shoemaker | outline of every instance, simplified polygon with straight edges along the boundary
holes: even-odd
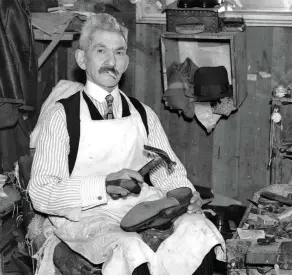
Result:
[[[201,198],[189,180],[185,169],[171,148],[166,135],[155,112],[149,107],[129,98],[118,86],[119,80],[128,67],[129,59],[127,52],[128,30],[117,22],[115,18],[107,14],[98,14],[88,18],[82,29],[79,48],[75,54],[77,65],[86,72],[87,81],[85,85],[69,82],[55,87],[46,103],[58,94],[64,96],[70,90],[69,97],[56,102],[47,113],[44,120],[38,123],[35,129],[40,128],[36,142],[36,147],[28,191],[35,210],[48,215],[47,223],[53,228],[54,238],[63,241],[71,248],[95,264],[103,263],[103,274],[140,274],[141,268],[148,268],[151,274],[192,274],[201,263],[204,257],[214,246],[219,245],[221,250],[225,250],[224,240],[214,225],[201,214]],[[137,232],[127,232],[121,229],[120,223],[124,216],[136,205],[142,202],[163,200],[177,202],[173,197],[165,198],[167,193],[181,187],[189,187],[192,193],[187,212],[175,220],[173,234],[162,243],[156,252],[150,249]],[[153,186],[146,184],[138,170],[154,158],[144,149],[144,145],[158,148],[166,152],[172,160],[177,162],[170,173],[163,162],[149,173]],[[134,188],[138,185],[141,189],[140,194],[133,194],[131,188],[109,185],[113,181],[127,180]],[[145,110],[147,122],[143,122],[141,107]]]

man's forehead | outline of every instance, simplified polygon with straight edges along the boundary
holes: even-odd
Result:
[[[126,42],[124,38],[120,33],[112,31],[102,30],[98,30],[94,32],[92,36],[91,43],[92,46],[99,46],[97,45],[108,47],[110,48],[115,47],[122,47],[126,48],[127,47]]]

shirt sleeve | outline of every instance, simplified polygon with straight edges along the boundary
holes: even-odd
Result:
[[[169,156],[171,160],[176,162],[176,164],[170,172],[168,168],[164,162],[158,166],[155,167],[150,173],[150,179],[154,186],[158,187],[163,193],[165,193],[171,190],[181,187],[189,187],[193,192],[195,189],[191,182],[187,178],[187,174],[186,170],[183,165],[174,152],[171,147],[165,132],[161,124],[159,119],[154,111],[148,106],[144,105],[145,109],[146,109],[149,129],[150,130],[148,138],[148,142],[150,146],[158,148],[165,151]],[[150,156],[150,161],[152,158]]]
[[[51,215],[63,216],[73,220],[79,220],[82,209],[107,203],[107,199],[105,183],[106,176],[82,177],[70,177],[68,165],[69,143],[69,138],[67,130],[65,110],[62,105],[58,103],[51,111],[48,115],[42,127],[35,151],[28,190],[34,208],[38,211]]]

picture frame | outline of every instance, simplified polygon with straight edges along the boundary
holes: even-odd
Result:
[[[231,17],[243,17],[245,21],[247,26],[265,26],[288,27],[292,27],[292,0],[261,0],[257,1],[253,0],[234,0],[230,2],[236,2],[241,3],[242,7],[237,6],[231,11],[224,11],[220,16]],[[166,6],[176,1],[177,0],[140,0],[136,5],[136,23],[155,24],[166,24],[166,14],[161,12]]]

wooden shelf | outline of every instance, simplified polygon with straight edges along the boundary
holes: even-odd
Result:
[[[163,39],[164,38],[173,39],[199,39],[203,40],[218,39],[222,40],[222,39],[226,40],[227,39],[231,39],[240,32],[227,32],[209,33],[205,32],[192,34],[182,34],[174,32],[166,32],[162,34]]]
[[[188,56],[198,67],[207,66],[224,66],[227,70],[229,81],[233,88],[233,104],[237,109],[242,103],[247,95],[247,71],[246,48],[246,31],[242,32],[229,32],[207,33],[206,32],[194,34],[181,34],[174,32],[166,32],[161,35],[162,72],[164,89],[165,92],[168,87],[167,70],[172,63],[173,62],[182,63]]]

